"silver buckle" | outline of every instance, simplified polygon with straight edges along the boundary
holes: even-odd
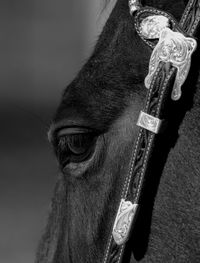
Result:
[[[141,111],[137,122],[137,126],[141,127],[150,131],[156,134],[159,133],[160,127],[161,127],[161,123],[162,121],[160,119],[146,113],[142,111]]]
[[[181,87],[185,81],[189,72],[191,63],[191,56],[195,49],[196,49],[197,43],[195,39],[189,37],[185,37],[182,33],[177,32],[173,32],[170,28],[165,28],[161,31],[159,40],[152,53],[149,64],[149,70],[148,74],[145,79],[145,84],[146,88],[150,87],[153,77],[157,69],[159,64],[161,61],[166,63],[170,62],[173,66],[177,68],[177,72],[173,90],[171,95],[173,100],[178,100],[181,96]]]

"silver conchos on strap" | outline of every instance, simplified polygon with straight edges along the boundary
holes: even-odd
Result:
[[[190,68],[191,60],[191,56],[196,48],[197,44],[195,39],[189,37],[185,37],[182,33],[177,32],[173,32],[170,28],[165,28],[161,31],[159,41],[155,47],[152,53],[149,64],[149,70],[148,74],[145,79],[145,84],[146,88],[149,88],[155,72],[156,72],[158,66],[161,61],[166,62],[171,62],[173,66],[177,68],[177,72],[175,81],[172,93],[172,100],[178,100],[181,96],[181,87],[185,81],[187,77]]]
[[[140,26],[139,30],[142,36],[147,39],[155,39],[160,37],[160,33],[164,28],[169,27],[169,19],[166,17],[162,15],[152,15],[143,19],[140,25]]]
[[[129,0],[129,7],[131,16],[134,12],[135,12],[141,8],[141,5],[139,0]]]
[[[129,233],[131,229],[132,222],[137,210],[138,206],[138,204],[133,204],[133,203],[129,201],[124,201],[126,200],[122,199],[118,210],[116,218],[114,223],[113,230],[112,234],[116,244],[120,245],[124,244],[127,240],[129,236]]]
[[[161,127],[161,123],[162,121],[160,119],[146,113],[142,111],[141,110],[137,123],[138,126],[150,131],[156,134],[159,133],[160,127]]]

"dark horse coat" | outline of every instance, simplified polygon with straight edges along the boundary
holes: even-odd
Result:
[[[148,66],[151,50],[137,35],[132,18],[129,14],[128,0],[118,0],[100,36],[93,53],[72,83],[68,86],[64,92],[50,131],[50,138],[60,165],[61,172],[59,176],[52,201],[52,206],[46,230],[39,245],[36,263],[78,263],[103,262],[103,258],[119,200],[124,175],[127,171],[134,140],[137,132],[136,121],[144,101],[146,90],[143,83],[148,71]],[[184,93],[179,103],[179,111],[171,112],[173,131],[166,136],[167,148],[160,149],[157,166],[147,183],[142,205],[135,227],[131,244],[132,257],[130,262],[200,262],[200,93],[198,77],[199,71],[199,54],[197,50],[191,72],[184,88]],[[143,5],[152,6],[171,13],[178,21],[188,1],[179,0],[175,1],[170,0],[152,1],[143,1]]]

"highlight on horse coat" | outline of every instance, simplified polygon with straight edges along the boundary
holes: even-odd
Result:
[[[39,245],[36,259],[36,263],[95,263],[115,262],[115,254],[110,255],[112,243],[118,255],[117,245],[110,238],[118,209],[125,179],[128,171],[139,170],[145,159],[139,159],[145,151],[145,145],[149,137],[149,131],[143,133],[137,125],[138,117],[143,107],[147,93],[144,82],[149,70],[149,63],[152,51],[156,44],[155,40],[144,39],[138,32],[134,16],[140,19],[147,12],[151,15],[155,8],[166,13],[166,17],[171,19],[169,25],[174,31],[183,32],[188,25],[182,24],[180,20],[188,1],[179,0],[141,1],[142,6],[148,6],[144,13],[138,13],[130,15],[128,0],[118,0],[101,34],[92,54],[76,77],[65,90],[50,128],[49,137],[59,164],[60,172],[53,196],[52,203],[47,226]],[[168,98],[160,106],[169,122],[163,124],[164,131],[160,132],[151,146],[150,161],[145,167],[144,186],[139,201],[139,208],[127,245],[120,250],[124,255],[123,262],[200,262],[200,212],[199,208],[200,194],[200,126],[199,122],[200,110],[199,67],[199,54],[198,46],[193,56],[189,74],[182,88],[183,92],[180,99],[176,101],[171,100],[171,94],[167,89],[173,88],[176,71],[172,71],[169,83],[161,78],[172,66],[169,61],[159,71],[160,61],[156,72],[161,76],[158,81],[154,75],[155,85],[159,86],[161,82],[166,83],[166,90],[162,93]],[[134,167],[130,160],[137,154],[134,147],[139,147],[141,153],[138,157],[138,166]],[[130,181],[130,196],[137,188],[137,172],[134,180]],[[140,130],[143,137],[139,146],[136,140]],[[156,120],[145,115],[149,122],[147,126]],[[129,220],[133,211],[129,210],[128,218],[121,220]],[[161,95],[158,87],[155,92],[157,96]],[[195,38],[191,35],[192,40],[198,37],[197,31]]]

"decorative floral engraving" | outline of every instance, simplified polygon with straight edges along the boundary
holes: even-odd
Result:
[[[148,89],[150,87],[152,79],[160,62],[162,61],[167,63],[171,62],[173,66],[177,68],[177,73],[173,89],[172,96],[172,100],[178,100],[181,96],[181,87],[185,81],[187,77],[190,68],[191,60],[191,56],[196,48],[197,44],[195,39],[188,37],[186,37],[182,34],[178,32],[174,32],[168,28],[164,28],[161,33],[158,44],[157,44],[152,53],[149,64],[149,70],[148,74],[145,79],[145,85]]]
[[[118,211],[113,228],[113,237],[115,241],[118,245],[121,245],[126,242],[127,239],[130,231],[132,222],[138,206],[138,204],[133,204],[129,201],[124,201],[126,200],[122,199],[119,207]]]
[[[169,19],[166,17],[162,15],[152,15],[143,19],[140,25],[140,29],[139,29],[141,34],[142,34],[144,38],[149,39],[155,39],[160,37],[160,34],[163,29],[167,27],[169,27]]]
[[[161,124],[161,120],[142,111],[141,110],[138,120],[137,125],[148,130],[152,132],[157,133],[159,132],[160,124]]]
[[[136,10],[140,9],[141,5],[139,1],[140,0],[129,0],[129,7],[131,16],[135,11],[138,11]]]

